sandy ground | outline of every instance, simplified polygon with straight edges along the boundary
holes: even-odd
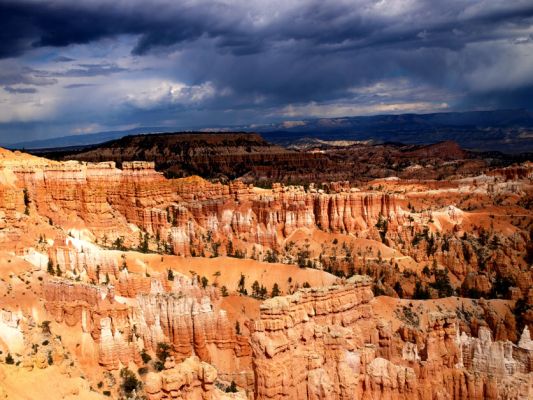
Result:
[[[441,299],[425,300],[420,300],[402,299],[383,296],[377,296],[371,302],[372,307],[376,317],[391,322],[393,331],[399,329],[403,322],[396,317],[401,314],[402,307],[408,307],[420,317],[420,326],[427,326],[429,315],[433,312],[447,312],[454,313],[458,310],[469,312],[473,315],[480,311],[479,300],[456,297],[450,297]],[[509,311],[514,302],[507,300],[490,300],[490,308],[494,310],[499,316],[504,315],[506,311]],[[400,311],[400,314],[396,312]]]
[[[282,292],[286,293],[297,285],[302,286],[306,281],[312,286],[326,286],[335,282],[337,278],[330,274],[320,270],[304,268],[300,268],[296,266],[276,263],[259,262],[251,259],[241,259],[225,257],[209,258],[194,257],[188,258],[176,256],[149,254],[143,254],[130,251],[127,255],[127,261],[130,271],[141,273],[146,271],[150,273],[159,272],[165,273],[170,268],[175,271],[191,276],[191,271],[208,278],[210,283],[217,282],[219,286],[225,285],[230,292],[236,292],[241,273],[245,276],[245,286],[250,294],[252,284],[256,280],[270,292],[274,283],[278,283]],[[219,271],[221,275],[217,278],[213,275]]]
[[[89,382],[79,377],[70,377],[60,371],[58,367],[54,366],[43,369],[35,369],[29,372],[24,368],[2,364],[0,364],[0,399],[19,400],[57,400],[61,399],[70,400],[95,400],[108,398],[96,392],[91,391]]]

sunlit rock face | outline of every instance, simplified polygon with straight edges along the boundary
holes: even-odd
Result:
[[[29,371],[58,365],[65,374],[87,375],[94,389],[102,380],[118,399],[117,381],[123,368],[128,367],[144,382],[143,395],[150,399],[355,399],[411,400],[462,399],[526,399],[531,397],[533,342],[531,338],[533,280],[528,262],[530,244],[527,198],[532,193],[530,164],[495,170],[479,177],[426,182],[383,179],[358,189],[343,181],[304,187],[275,184],[271,189],[259,189],[237,180],[228,184],[211,183],[198,177],[167,180],[149,163],[123,162],[119,169],[114,163],[55,162],[20,154],[0,152],[0,251],[3,266],[0,272],[0,362],[9,351]],[[264,296],[249,291],[254,280],[270,280]],[[168,345],[168,358],[158,360],[159,345]],[[224,393],[234,380],[239,393]],[[248,280],[238,289],[240,274]],[[280,284],[275,297],[273,283]],[[421,297],[418,285],[427,290]],[[305,249],[304,263],[298,259]]]
[[[139,360],[139,354],[143,349],[155,352],[159,343],[168,343],[177,359],[182,360],[192,355],[196,355],[203,361],[209,362],[235,356],[234,351],[238,345],[234,330],[230,323],[224,310],[215,311],[212,302],[218,300],[218,295],[214,288],[201,289],[188,283],[179,288],[178,291],[164,292],[162,286],[148,294],[140,294],[127,301],[115,297],[114,287],[103,288],[96,286],[55,279],[46,282],[44,286],[45,307],[55,321],[70,326],[79,326],[83,332],[88,332],[99,345],[99,364],[108,369],[117,369],[131,361],[135,362]]]
[[[133,225],[169,243],[176,254],[190,255],[192,250],[198,254],[204,245],[202,236],[209,232],[216,239],[232,235],[265,246],[277,247],[284,238],[298,228],[316,228],[328,231],[351,233],[373,229],[379,215],[395,220],[399,217],[399,210],[393,195],[352,193],[339,186],[339,192],[331,194],[305,192],[301,189],[278,186],[268,193],[259,193],[249,186],[237,181],[228,185],[212,184],[199,178],[194,179],[168,180],[154,170],[154,164],[147,162],[124,162],[119,170],[113,162],[91,163],[68,162],[58,163],[41,159],[37,160],[23,164],[10,164],[4,168],[12,177],[13,185],[0,191],[6,212],[24,211],[23,188],[31,210],[50,219],[51,223],[70,228],[86,227],[95,234],[102,244],[111,245],[117,237],[124,237],[125,244],[138,243],[138,231],[130,229]]]
[[[253,349],[256,396],[260,399],[306,398],[319,399],[342,399],[365,398],[392,399],[432,399],[436,398],[469,399],[528,398],[531,392],[533,351],[527,349],[529,341],[524,338],[522,347],[504,341],[493,342],[489,329],[480,328],[478,339],[458,332],[455,314],[432,313],[428,318],[427,326],[416,334],[415,342],[402,341],[400,332],[393,333],[388,326],[375,318],[369,305],[373,302],[368,279],[355,276],[342,286],[305,290],[291,296],[269,300],[261,305],[261,318],[255,322],[251,339]]]

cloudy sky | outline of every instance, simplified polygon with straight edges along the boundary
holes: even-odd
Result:
[[[0,142],[6,143],[32,139],[150,126],[166,126],[176,128],[200,128],[297,120],[303,118],[390,113],[509,108],[533,108],[533,1],[527,0],[220,0],[0,0]]]

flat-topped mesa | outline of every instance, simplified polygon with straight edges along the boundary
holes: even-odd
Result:
[[[230,193],[229,186],[219,182],[215,183],[212,183],[198,176],[194,175],[184,178],[171,180],[171,184],[174,191],[179,195],[180,199],[187,202],[194,201],[201,201],[210,200],[229,197]]]
[[[123,162],[122,163],[122,170],[125,171],[135,171],[139,172],[143,171],[147,172],[151,172],[155,171],[155,164],[154,162],[146,161],[125,161]]]
[[[114,180],[120,176],[121,170],[117,169],[114,162],[89,163],[73,161],[68,161],[59,163],[50,161],[46,164],[29,165],[25,164],[12,165],[10,168],[17,177],[23,186],[30,186],[38,184],[52,183],[55,181],[62,182],[66,184],[86,183],[88,179],[100,178],[108,180]]]

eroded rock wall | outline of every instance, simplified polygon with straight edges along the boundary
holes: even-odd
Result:
[[[436,399],[527,399],[532,394],[533,374],[531,359],[533,351],[527,349],[527,339],[523,339],[524,348],[502,341],[492,342],[489,329],[481,328],[477,339],[458,332],[455,313],[432,312],[427,317],[427,324],[424,328],[391,330],[390,323],[376,320],[369,305],[373,300],[369,280],[360,276],[354,276],[343,285],[326,288],[302,290],[291,296],[275,298],[262,303],[260,319],[254,322],[251,337],[255,378],[255,394],[257,399],[411,399],[429,400]]]

